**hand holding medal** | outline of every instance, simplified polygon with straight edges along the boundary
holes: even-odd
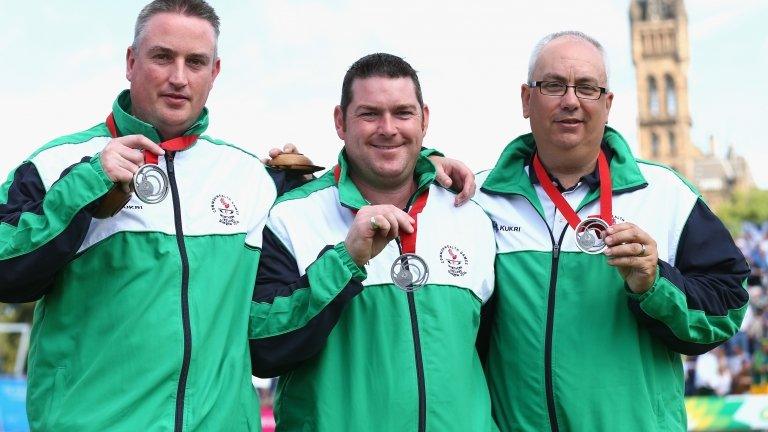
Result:
[[[392,205],[363,206],[356,214],[345,240],[345,245],[355,263],[359,266],[363,266],[374,257],[380,253],[388,243],[403,233],[413,232],[415,220],[402,210]]]
[[[575,232],[577,247],[587,254],[603,253],[609,257],[608,264],[616,267],[632,291],[636,293],[646,292],[653,284],[656,274],[658,255],[655,241],[646,233],[631,223],[624,223],[613,225],[614,219],[612,213],[612,191],[609,165],[602,150],[598,157],[598,170],[600,185],[600,216],[591,216],[582,220],[552,183],[537,155],[534,154],[533,167],[540,184],[557,208],[561,212]]]
[[[650,235],[632,223],[620,223],[607,228],[605,241],[608,247],[605,251],[609,265],[615,266],[631,290],[635,293],[640,294],[649,290],[655,280],[658,262],[658,251],[656,243]]]
[[[94,213],[94,217],[101,219],[113,216],[125,206],[132,196],[135,175],[143,165],[145,152],[155,154],[155,157],[166,152],[155,143],[142,135],[129,135],[112,139],[100,154],[101,163],[106,175],[115,183],[115,187],[102,198],[101,203]]]
[[[105,122],[110,133],[113,138],[101,153],[101,162],[106,174],[117,185],[102,200],[100,206],[94,211],[94,217],[99,218],[111,217],[122,209],[129,200],[133,191],[141,201],[150,204],[155,204],[160,202],[167,196],[169,184],[168,176],[158,164],[158,156],[165,154],[165,151],[180,151],[189,147],[198,139],[197,135],[188,135],[175,138],[156,144],[144,136],[138,135],[119,136],[114,117],[111,113]]]

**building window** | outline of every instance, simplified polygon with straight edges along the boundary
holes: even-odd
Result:
[[[651,138],[651,147],[652,157],[654,158],[658,158],[660,153],[660,147],[659,138],[657,134],[656,133],[652,133]]]
[[[677,156],[677,150],[675,138],[675,134],[674,133],[670,131],[668,135],[669,143],[669,153],[671,157]]]
[[[677,111],[676,91],[673,78],[669,75],[666,75],[665,80],[666,109],[669,116],[675,116]]]
[[[659,100],[658,88],[654,77],[648,77],[648,106],[650,115],[654,117],[658,116],[660,107]]]

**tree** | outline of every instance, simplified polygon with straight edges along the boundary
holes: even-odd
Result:
[[[752,222],[758,224],[768,221],[768,191],[757,189],[751,189],[746,191],[742,191],[734,193],[730,200],[716,209],[716,213],[735,237],[741,234],[741,229],[743,222]]]
[[[14,365],[19,342],[19,334],[0,333],[0,375],[12,373]],[[10,304],[0,303],[0,322],[13,323],[22,322],[31,323],[34,311],[34,303],[16,304]]]

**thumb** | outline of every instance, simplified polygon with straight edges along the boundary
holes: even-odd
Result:
[[[439,171],[436,175],[436,179],[438,183],[442,186],[446,188],[450,188],[452,185],[452,181],[450,177],[444,172],[443,171]]]

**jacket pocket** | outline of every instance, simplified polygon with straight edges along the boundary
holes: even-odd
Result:
[[[55,369],[52,389],[45,412],[45,416],[43,421],[44,427],[42,430],[47,431],[52,430],[56,430],[56,423],[61,407],[61,400],[65,391],[66,376],[67,368],[63,366],[60,366]]]

